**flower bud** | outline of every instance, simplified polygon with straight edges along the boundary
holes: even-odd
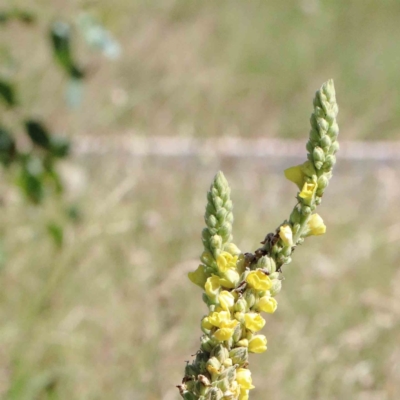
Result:
[[[216,357],[221,364],[229,357],[229,353],[226,347],[220,344],[213,349],[213,350],[211,354],[212,356]]]
[[[203,318],[201,322],[201,328],[204,333],[208,333],[214,326],[209,320],[209,319],[207,316]]]
[[[211,266],[215,266],[215,260],[212,254],[208,251],[204,251],[201,256],[200,259],[203,264],[213,267]]]
[[[205,400],[222,400],[224,396],[222,391],[218,388],[211,387],[210,389],[209,387],[207,394],[205,398]],[[196,398],[197,400],[197,397]]]
[[[251,290],[247,290],[245,293],[245,297],[244,295],[247,305],[247,309],[251,309],[254,305],[256,301],[256,297],[253,291]]]
[[[321,147],[317,146],[318,147],[315,147],[312,154],[313,154],[313,156],[314,162],[321,161],[323,162],[325,160],[325,156],[324,152]]]
[[[242,339],[236,343],[237,346],[244,347],[248,347],[249,342],[247,338],[243,338],[245,339]]]
[[[337,137],[339,133],[339,128],[337,123],[335,122],[333,122],[331,126],[329,128],[327,134],[333,139],[331,140],[336,140]]]
[[[260,258],[257,263],[257,267],[263,269],[263,270],[268,272],[268,274],[274,273],[276,270],[276,265],[274,259],[268,256],[264,256]]]
[[[277,279],[274,279],[272,282],[272,288],[270,290],[271,296],[274,296],[280,292],[281,290],[282,285],[281,280]]]
[[[333,169],[332,168],[336,162],[336,157],[333,155],[328,155],[326,158],[324,164],[323,162],[323,167],[326,171],[327,170]]]
[[[232,359],[233,365],[238,364],[240,367],[248,361],[248,351],[247,347],[236,347],[229,352],[229,357]]]
[[[240,323],[235,326],[234,331],[232,336],[233,342],[238,342],[241,338],[243,333],[242,326]]]
[[[317,118],[317,123],[319,127],[321,133],[321,130],[324,133],[328,131],[329,127],[329,125],[327,121],[323,118]]]
[[[311,141],[316,142],[318,142],[320,139],[320,135],[318,129],[314,128],[313,127],[310,131],[309,136]]]
[[[339,150],[339,146],[340,146],[338,142],[336,141],[334,142],[333,142],[329,149],[328,153],[333,155]]]
[[[220,305],[223,310],[232,310],[235,303],[235,299],[234,295],[230,292],[226,291],[222,291],[219,295],[218,298]]]
[[[222,248],[222,240],[221,236],[217,235],[213,235],[210,240],[210,243],[213,249],[216,249],[221,250]]]
[[[301,219],[301,212],[298,207],[295,207],[292,212],[290,216],[290,221],[292,224],[296,224],[300,223]]]
[[[320,145],[324,150],[326,149],[328,150],[331,145],[332,142],[329,136],[327,134],[320,139]]]
[[[215,357],[211,357],[207,362],[206,367],[207,371],[211,374],[215,374],[219,373],[221,366],[221,362]]]
[[[239,283],[240,277],[239,273],[235,270],[233,269],[228,269],[225,273],[221,273],[221,277],[219,280],[220,283],[223,287],[232,289],[233,288]]]
[[[312,214],[310,213],[312,212],[310,207],[308,206],[303,206],[301,212],[302,210],[302,214],[305,216]]]
[[[208,353],[211,352],[215,344],[215,342],[207,336],[205,335],[203,335],[200,340],[201,341],[201,345],[200,346],[201,350]]]
[[[235,304],[234,310],[240,312],[245,312],[247,309],[247,303],[245,299],[244,298],[239,298]]]
[[[224,251],[228,252],[229,253],[233,256],[239,256],[241,253],[240,249],[233,243],[226,243],[224,246]]]
[[[289,247],[293,246],[293,239],[291,227],[289,225],[285,224],[280,227],[279,235],[284,245],[285,246],[289,246]]]

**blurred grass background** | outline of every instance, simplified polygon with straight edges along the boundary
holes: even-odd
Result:
[[[23,106],[31,113],[35,113],[79,142],[80,135],[110,137],[110,144],[123,134],[207,137],[228,136],[306,139],[313,92],[328,78],[334,77],[340,109],[341,140],[400,140],[399,2],[290,0],[285,2],[259,1],[83,1],[13,0],[10,4],[31,9],[39,16],[39,26],[33,30],[16,25],[2,29],[0,42],[16,44],[1,58],[24,89]],[[282,169],[302,160],[245,158],[137,158],[113,152],[96,155],[75,155],[63,168],[67,186],[66,198],[80,205],[83,217],[79,225],[66,225],[64,247],[56,250],[48,237],[44,223],[60,213],[59,203],[49,200],[42,209],[29,207],[3,182],[0,221],[3,255],[0,274],[0,392],[3,399],[93,399],[178,400],[176,385],[181,381],[185,361],[198,349],[199,323],[204,311],[200,292],[187,281],[186,273],[196,267],[201,250],[200,236],[206,192],[216,170],[222,169],[231,183],[236,217],[233,233],[241,250],[253,251],[264,236],[286,218],[294,203],[295,187],[283,178]],[[400,398],[400,298],[396,283],[400,280],[399,164],[395,162],[342,161],[339,152],[337,170],[319,212],[329,226],[326,236],[310,239],[296,252],[293,264],[287,267],[278,312],[269,318],[263,331],[269,339],[268,353],[250,359],[255,385],[253,399],[331,399],[394,400]],[[85,86],[85,99],[80,109],[68,113],[62,97],[66,85],[57,70],[47,68],[51,55],[42,38],[54,17],[74,18],[84,9],[97,16],[121,43],[123,56],[112,64],[90,58],[91,77]],[[85,63],[85,49],[77,48],[80,59]]]

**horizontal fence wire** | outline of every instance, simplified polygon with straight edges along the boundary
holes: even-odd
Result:
[[[154,156],[163,157],[190,157],[194,156],[203,157],[264,157],[287,158],[303,158],[305,150],[304,140],[253,138],[234,138],[230,137],[212,138],[173,137],[153,136],[149,137],[130,134],[115,136],[82,136],[73,141],[75,155],[105,155],[112,153],[125,154],[140,157]],[[368,160],[385,161],[400,160],[400,141],[369,141],[340,141],[340,159],[357,160]]]

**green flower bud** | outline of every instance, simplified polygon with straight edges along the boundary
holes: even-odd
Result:
[[[311,154],[313,152],[314,146],[311,140],[309,140],[306,145],[306,147],[307,151]]]
[[[243,366],[244,364],[248,362],[248,351],[247,347],[239,347],[232,349],[229,353],[229,357],[231,358],[234,365],[238,363],[239,367]]]
[[[216,357],[212,357],[207,361],[206,365],[206,369],[211,373],[218,373],[221,368],[221,362]]]
[[[324,165],[323,163],[323,167],[326,171],[327,170],[333,169],[332,168],[336,162],[336,157],[333,155],[328,155],[325,160]]]
[[[240,255],[241,253],[240,249],[234,244],[232,243],[226,243],[224,246],[224,251],[228,251],[227,252],[234,256],[236,255]]]
[[[312,211],[310,207],[308,206],[302,206],[302,213],[305,217],[306,216],[310,215]]]
[[[211,352],[215,344],[215,342],[207,336],[205,335],[203,335],[200,340],[201,342],[200,347],[202,351],[209,353]]]
[[[270,278],[271,280],[278,279],[280,277],[280,273],[278,272],[276,272],[272,274],[271,273]]]
[[[317,194],[319,190],[320,189],[324,190],[328,185],[329,184],[329,180],[326,174],[322,174],[318,179],[317,185]]]
[[[220,344],[216,346],[211,353],[212,356],[216,357],[221,364],[229,357],[229,352],[226,347],[225,347],[221,344]]]
[[[243,332],[242,326],[239,322],[234,329],[234,332],[232,336],[232,338],[233,342],[237,342],[241,339]]]
[[[339,128],[337,123],[335,122],[334,121],[330,127],[329,126],[328,132],[327,132],[329,136],[330,136],[332,140],[336,140],[337,137],[339,133]]]
[[[323,133],[326,133],[328,131],[329,127],[329,125],[327,121],[323,118],[317,118],[317,122],[319,127],[319,131]]]
[[[280,292],[281,290],[282,285],[281,280],[277,279],[274,279],[272,282],[272,286],[270,290],[271,296],[274,296]]]
[[[317,143],[319,142],[321,137],[319,132],[318,129],[319,128],[312,128],[310,131],[309,136],[311,141]]]
[[[333,143],[328,135],[325,135],[325,136],[321,138],[320,142],[319,142],[322,149],[324,149],[324,151],[327,151],[331,145]]]
[[[333,142],[329,149],[328,153],[334,155],[339,149],[339,144],[336,140],[335,142]]]
[[[216,217],[219,223],[223,223],[228,213],[228,211],[223,208],[222,208],[218,210],[216,214]]]
[[[240,312],[245,312],[247,309],[247,303],[245,299],[241,298],[237,300],[234,307],[235,311]]]
[[[254,305],[256,302],[256,297],[253,291],[254,290],[247,290],[245,293],[245,299],[247,303],[249,309],[254,306]]]
[[[313,155],[314,163],[319,162],[319,161],[322,162],[325,160],[325,156],[324,151],[318,146],[313,149]]]
[[[295,207],[292,212],[289,219],[292,225],[300,223],[301,219],[301,209],[300,211],[299,207]]]
[[[220,250],[222,249],[222,244],[223,242],[221,236],[217,235],[215,235],[211,237],[210,242],[211,246],[215,249]]]
[[[222,391],[221,390],[217,388],[211,387],[208,391],[205,398],[203,399],[208,400],[219,400],[223,399],[224,396]]]
[[[233,204],[231,200],[229,199],[227,200],[226,200],[223,206],[228,212],[232,211],[233,207]]]
[[[260,258],[257,263],[257,267],[262,269],[266,271],[269,275],[270,274],[276,271],[276,265],[274,259],[268,256],[264,256]]]

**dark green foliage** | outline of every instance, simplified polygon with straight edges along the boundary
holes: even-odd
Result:
[[[11,107],[16,106],[17,102],[16,101],[15,91],[13,86],[11,83],[4,80],[0,80],[0,97],[5,103],[7,105]]]

